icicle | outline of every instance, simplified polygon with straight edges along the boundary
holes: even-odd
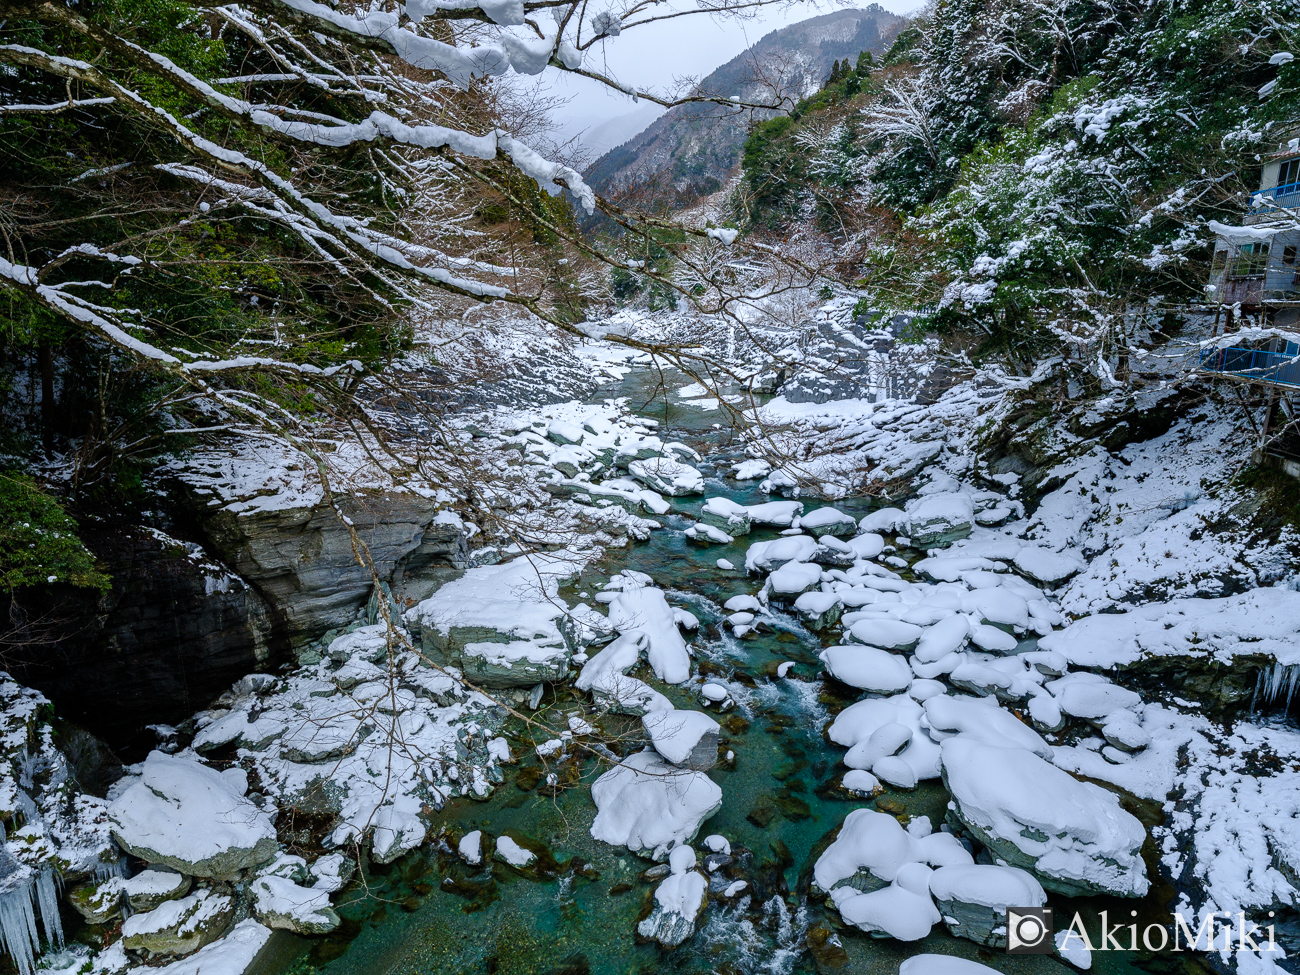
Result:
[[[30,880],[0,895],[0,944],[9,955],[21,975],[32,975],[34,970],[35,948],[39,943],[33,899],[34,883]]]
[[[59,880],[54,870],[48,869],[38,873],[35,883],[36,895],[48,948],[63,947],[64,937],[59,909]]]
[[[112,861],[97,861],[94,868],[93,875],[95,881],[100,882],[115,877],[127,878],[127,866],[125,858],[120,857]]]
[[[1252,701],[1252,712],[1262,707],[1269,707],[1284,699],[1283,710],[1289,710],[1297,692],[1300,688],[1300,665],[1275,663],[1271,667],[1261,670],[1258,676],[1254,695]]]

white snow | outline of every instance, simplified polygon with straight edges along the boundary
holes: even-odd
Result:
[[[829,673],[837,679],[851,686],[879,694],[890,694],[907,689],[913,679],[913,674],[903,658],[874,647],[855,645],[831,647],[821,652],[820,657]]]
[[[676,709],[654,711],[643,716],[642,724],[656,751],[675,766],[685,763],[700,740],[707,735],[716,735],[721,731],[719,723],[703,712]]]
[[[990,746],[963,734],[942,743],[944,777],[963,820],[996,839],[1008,841],[1033,860],[1040,879],[1084,883],[1125,896],[1141,896],[1148,888],[1146,869],[1139,852],[1146,833],[1139,822],[1121,808],[1117,796],[1093,784],[1081,782],[1025,749]]]
[[[703,773],[679,768],[667,763],[650,748],[632,754],[598,778],[592,785],[592,798],[598,810],[591,827],[591,836],[613,846],[625,846],[634,852],[651,851],[657,860],[672,846],[688,843],[694,838],[701,824],[722,806],[722,790]]]
[[[243,796],[245,790],[232,782],[232,778],[189,758],[152,751],[144,762],[141,777],[108,806],[114,826],[114,834],[133,849],[145,850],[188,865],[190,869],[215,856],[233,850],[247,851],[247,866],[257,862],[260,851],[276,843],[276,833],[269,815]]]
[[[517,868],[526,867],[536,859],[536,854],[520,845],[510,837],[503,835],[496,840],[496,854],[505,862]]]
[[[242,975],[249,967],[270,938],[271,929],[251,919],[239,922],[225,936],[183,959],[153,970],[160,975]]]

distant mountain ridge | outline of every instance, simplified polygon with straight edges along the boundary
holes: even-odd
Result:
[[[637,135],[601,156],[585,172],[586,179],[601,194],[616,197],[635,195],[649,201],[685,206],[721,188],[730,170],[738,163],[752,114],[747,111],[730,112],[714,103],[691,103],[670,110]],[[702,80],[699,89],[712,95],[749,101],[770,100],[772,91],[754,76],[756,64],[769,76],[779,75],[782,87],[800,97],[818,89],[835,61],[846,58],[853,62],[861,50],[882,53],[907,19],[873,4],[867,7],[841,10],[774,30]],[[773,112],[755,113],[760,119],[772,116]]]

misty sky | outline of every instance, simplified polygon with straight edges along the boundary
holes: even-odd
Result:
[[[675,76],[702,77],[740,53],[772,30],[853,5],[810,1],[761,9],[753,19],[715,18],[704,16],[684,17],[640,27],[587,52],[587,65],[610,74],[626,84],[662,90],[671,86]],[[638,106],[625,96],[612,94],[603,86],[557,72],[548,72],[547,85],[554,94],[570,99],[556,114],[556,120],[568,134],[636,111]],[[919,0],[879,0],[881,6],[894,13],[912,13],[921,7]]]

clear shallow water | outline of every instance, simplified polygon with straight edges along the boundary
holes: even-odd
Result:
[[[1075,971],[1052,957],[1007,955],[948,935],[941,925],[925,940],[908,944],[875,939],[841,927],[835,914],[805,899],[812,862],[846,814],[864,803],[836,791],[841,750],[824,741],[825,719],[858,697],[855,692],[817,680],[821,642],[791,618],[783,618],[773,633],[739,641],[718,626],[725,598],[758,590],[760,582],[742,573],[747,545],[778,533],[761,529],[729,546],[700,546],[681,535],[703,500],[681,498],[648,542],[615,551],[560,593],[572,604],[622,568],[643,570],[702,621],[693,645],[698,673],[728,684],[739,707],[720,718],[735,763],[710,773],[723,791],[723,808],[701,828],[701,836],[720,832],[730,840],[738,862],[731,869],[750,883],[750,896],[729,907],[711,902],[693,939],[672,953],[635,941],[636,922],[647,913],[655,882],[638,880],[649,862],[591,839],[590,782],[604,769],[589,760],[571,786],[553,797],[535,789],[541,771],[535,757],[526,757],[489,801],[454,800],[431,818],[431,832],[444,837],[394,865],[369,868],[338,905],[346,924],[334,936],[283,948],[271,969],[305,975],[315,969],[330,975],[494,975],[673,972],[743,975],[841,972],[895,974],[904,958],[927,951],[963,956],[1014,975]],[[672,423],[664,439],[683,439],[707,454],[728,451],[722,413],[651,399],[658,378],[635,372],[603,396],[626,395],[649,416]],[[544,879],[527,878],[500,863],[470,869],[453,851],[455,840],[474,828],[496,836],[507,830],[547,845],[554,858]],[[887,792],[873,806],[894,814],[927,815],[937,827],[943,819],[948,796],[936,781],[909,792]],[[1145,958],[1115,952],[1094,954],[1094,973],[1186,971],[1200,966],[1192,956]],[[1060,917],[1082,910],[1095,936],[1097,910],[1128,920],[1134,902],[1052,900]],[[756,485],[710,480],[707,492],[750,504],[765,500]],[[582,699],[570,688],[559,688],[542,706],[567,713]],[[1165,888],[1135,906],[1156,922],[1173,892]],[[692,692],[658,686],[678,707],[700,707]],[[604,733],[637,735],[640,721],[612,719]],[[860,516],[874,503],[845,500],[835,506]],[[796,663],[787,680],[775,678],[782,661]],[[718,558],[730,559],[741,571],[718,570]],[[841,947],[825,943],[833,931]]]

